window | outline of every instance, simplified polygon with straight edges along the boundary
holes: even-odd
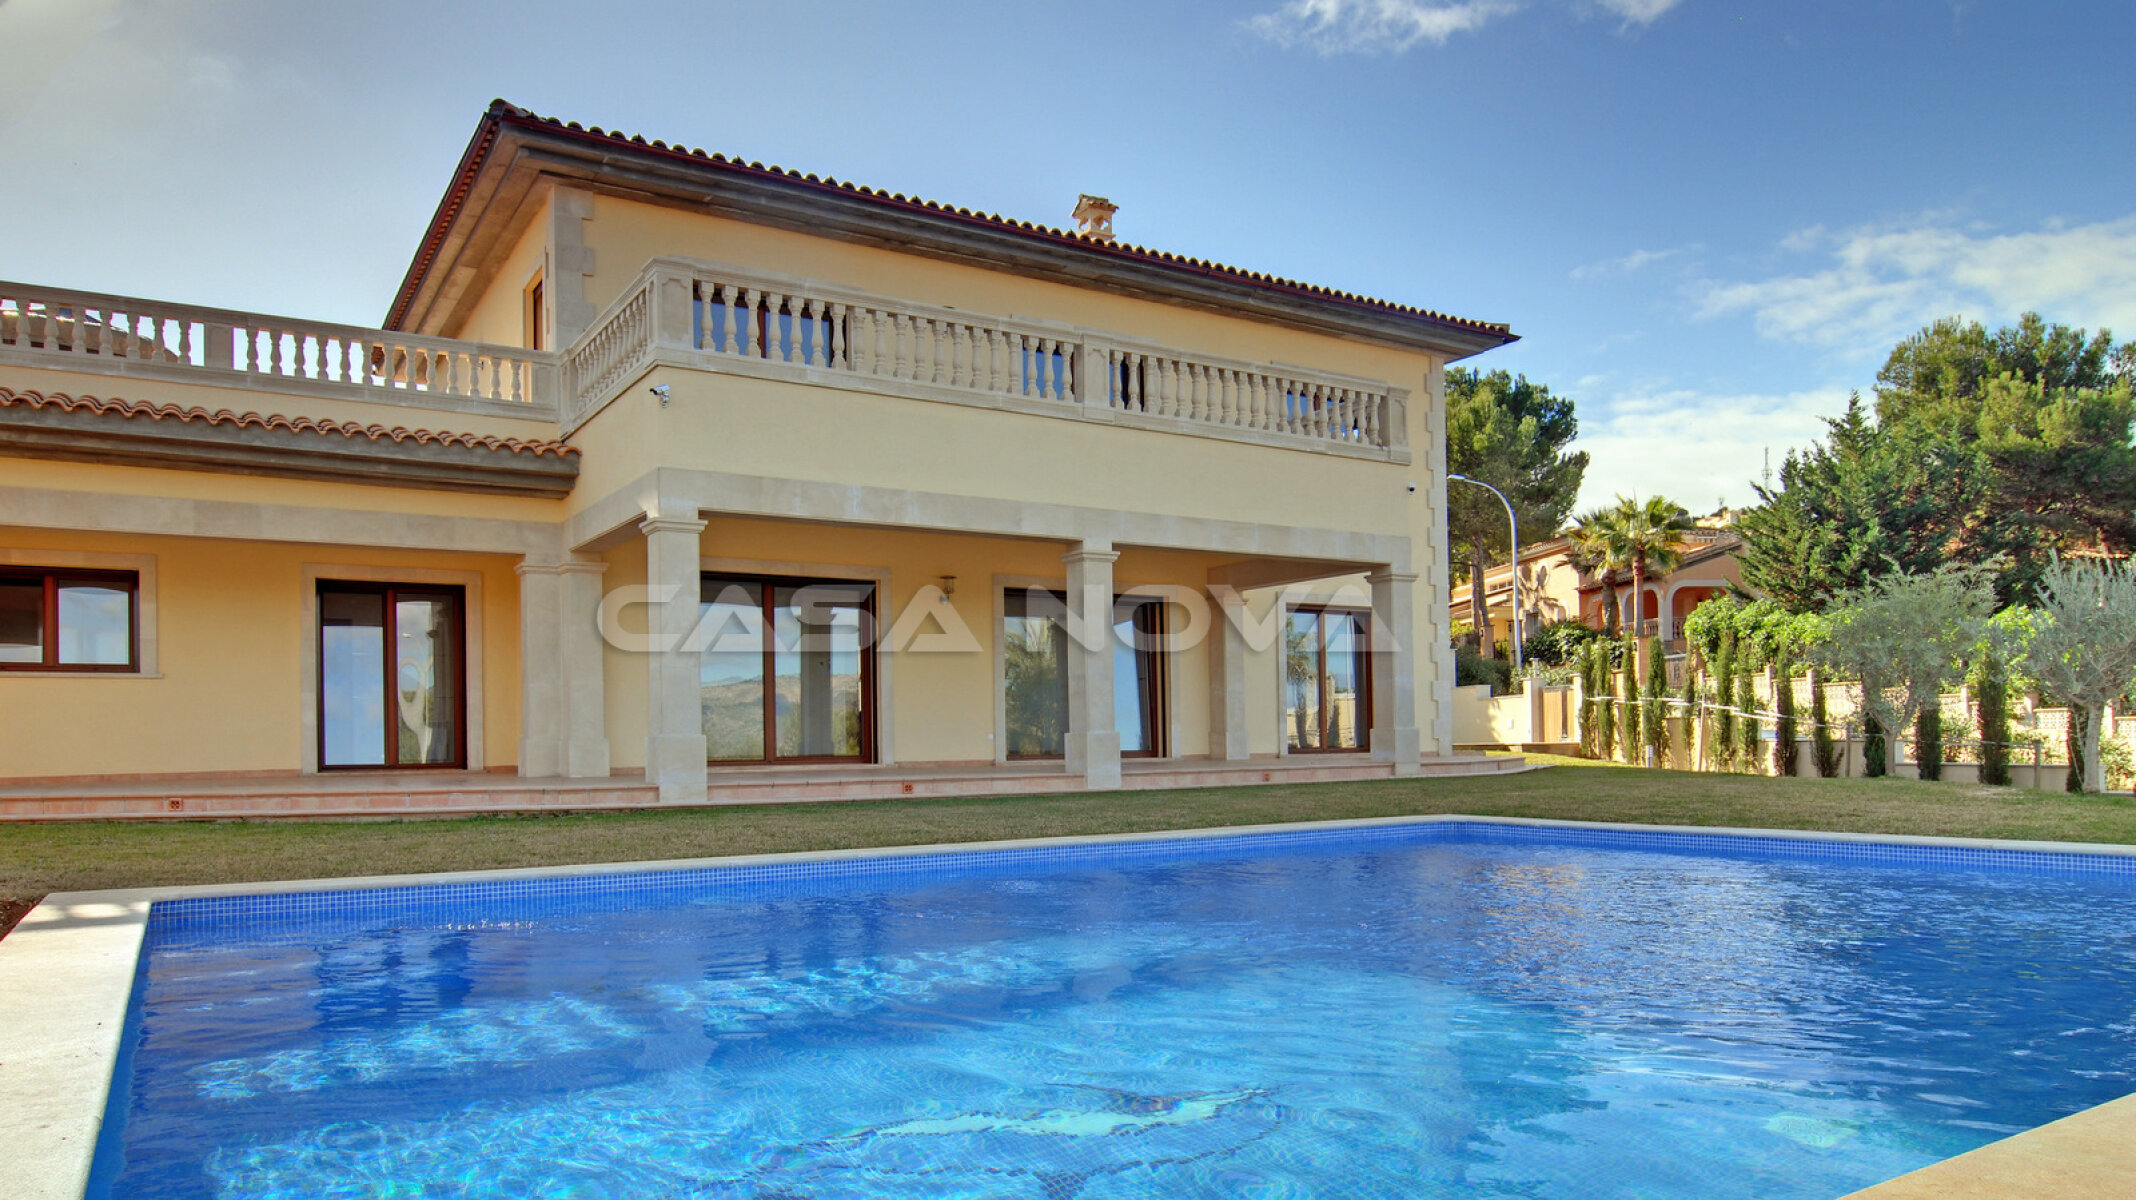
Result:
[[[704,579],[701,627],[705,634],[700,677],[701,712],[709,762],[870,761],[874,754],[874,584],[707,575]]]
[[[1369,662],[1366,613],[1331,608],[1292,610],[1285,629],[1285,728],[1289,751],[1296,753],[1361,750],[1367,748],[1369,727]]]
[[[0,567],[0,670],[128,672],[139,671],[138,603],[139,577],[135,572]]]
[[[460,588],[434,585],[402,585],[321,580],[318,586],[319,640],[319,764],[322,769],[402,767],[462,768],[466,763],[464,593]]]
[[[544,334],[545,311],[544,282],[542,275],[537,274],[526,290],[526,308],[524,322],[526,333],[526,347],[533,350],[547,349]]]
[[[1003,674],[1006,756],[1011,759],[1063,757],[1068,730],[1068,704],[1066,603],[1058,593],[1041,589],[1009,592],[1004,597]],[[1128,595],[1115,598],[1112,626],[1114,720],[1123,756],[1158,757],[1166,754],[1166,603],[1161,599]]]

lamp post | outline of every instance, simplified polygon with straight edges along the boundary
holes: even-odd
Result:
[[[1449,473],[1449,480],[1467,483],[1484,488],[1499,498],[1507,513],[1511,530],[1511,557],[1509,561],[1513,609],[1511,635],[1511,657],[1513,670],[1517,675],[1522,665],[1522,639],[1523,627],[1518,568],[1518,524],[1514,510],[1504,493],[1494,486],[1459,474]],[[1484,587],[1484,580],[1476,579],[1471,582],[1472,593]]]

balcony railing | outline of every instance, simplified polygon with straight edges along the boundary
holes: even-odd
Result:
[[[655,362],[1119,423],[1378,458],[1406,459],[1406,389],[1333,373],[1196,354],[1124,336],[1027,319],[990,316],[890,299],[842,288],[686,260],[656,259],[565,356],[567,431],[586,421]]]
[[[323,394],[388,403],[555,419],[555,354],[251,313],[0,282],[0,358],[24,365],[278,391]]]

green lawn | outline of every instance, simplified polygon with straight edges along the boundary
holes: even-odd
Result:
[[[1893,780],[1787,780],[1656,771],[1582,764],[1495,778],[1406,780],[1052,796],[774,805],[673,811],[389,822],[198,822],[26,824],[0,825],[0,897],[8,922],[46,892],[141,886],[458,870],[1192,828],[1240,824],[1417,814],[1511,815],[1585,820],[2136,843],[2136,799]]]

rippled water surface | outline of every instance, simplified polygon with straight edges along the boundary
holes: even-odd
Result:
[[[2136,880],[1628,851],[1559,844],[1464,844],[1396,830],[1303,847],[1237,844],[1138,861],[1067,858],[934,874],[695,886],[632,906],[579,896],[514,907],[509,919],[435,905],[375,917],[152,926],[135,1023],[93,1194],[122,1198],[400,1197],[1104,1200],[1116,1197],[1831,1197],[2136,1089]]]

